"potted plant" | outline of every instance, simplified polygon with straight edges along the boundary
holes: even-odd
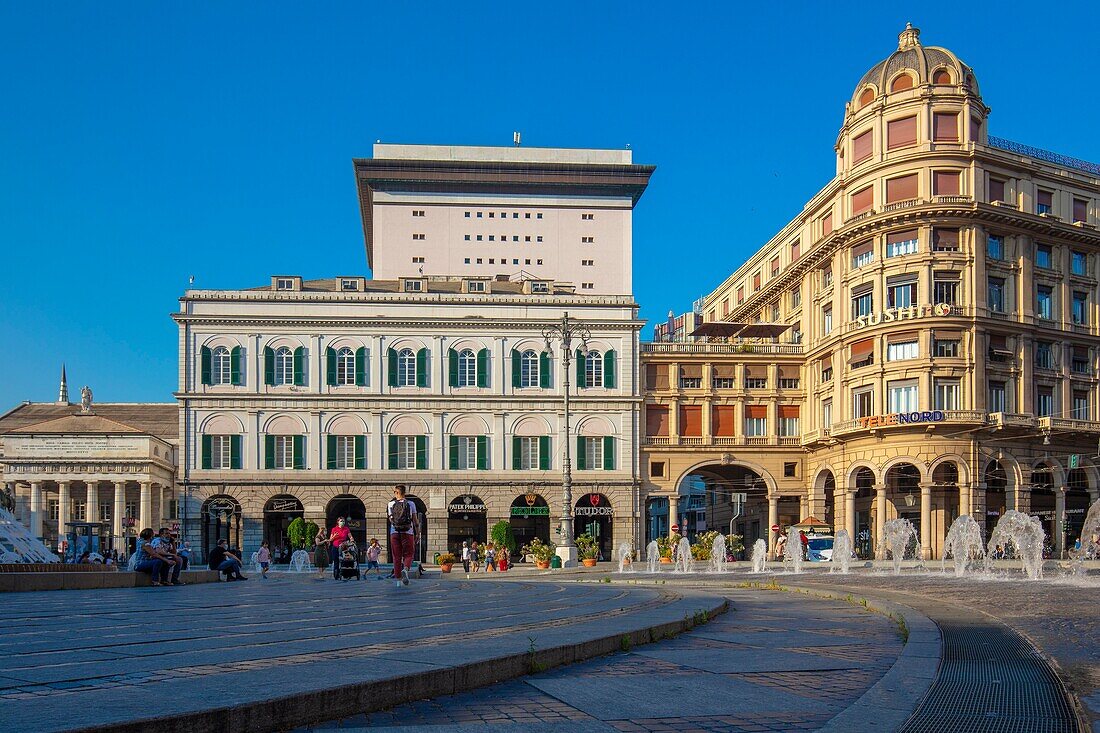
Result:
[[[593,567],[597,564],[597,560],[599,556],[599,549],[597,540],[589,534],[585,533],[576,537],[575,541],[578,549],[578,555],[585,567]]]
[[[662,536],[657,538],[658,549],[661,563],[666,564],[671,564],[674,551],[678,545],[681,538],[679,534],[674,533],[669,536]]]
[[[542,569],[549,569],[552,556],[554,555],[554,549],[551,545],[544,543],[537,537],[527,545],[522,548],[523,553],[532,557],[537,568]]]
[[[453,565],[456,561],[456,558],[454,554],[448,552],[439,554],[437,558],[437,563],[441,569],[442,572],[446,573],[450,573]]]

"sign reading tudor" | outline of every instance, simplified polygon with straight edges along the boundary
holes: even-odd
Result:
[[[579,500],[574,509],[574,516],[613,516],[613,510],[609,501],[604,495],[597,493],[590,493]]]
[[[917,306],[890,308],[880,313],[874,313],[857,316],[853,322],[855,329],[896,321],[918,319],[930,316],[942,317],[951,315],[952,306],[944,303],[936,303]]]
[[[940,410],[932,411],[917,411],[906,413],[895,413],[891,414],[858,418],[860,427],[867,428],[936,422],[943,422],[946,418],[944,411]]]

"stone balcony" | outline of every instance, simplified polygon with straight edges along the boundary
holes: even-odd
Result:
[[[640,344],[642,354],[727,354],[800,355],[804,352],[801,344],[779,343],[755,343],[751,342],[731,343],[687,342],[645,342]]]
[[[838,437],[868,433],[880,430],[891,431],[908,428],[932,428],[942,425],[983,425],[987,423],[988,413],[974,410],[937,410],[878,416],[870,418],[859,418],[833,424],[828,432],[831,437]],[[914,415],[919,416],[915,419],[909,419]]]
[[[1096,421],[1053,417],[1039,417],[1037,420],[1037,426],[1040,430],[1047,431],[1052,430],[1067,431],[1079,433],[1100,433],[1100,421]]]
[[[643,447],[684,447],[715,448],[755,446],[762,447],[799,447],[802,443],[802,439],[798,436],[745,436],[711,436],[707,437],[687,436],[645,436],[642,440]]]

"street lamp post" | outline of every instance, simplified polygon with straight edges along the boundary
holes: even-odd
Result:
[[[544,328],[542,333],[548,351],[552,350],[552,341],[556,339],[561,340],[563,370],[564,416],[563,439],[564,445],[563,464],[561,529],[556,553],[561,559],[563,568],[576,566],[578,556],[573,533],[572,510],[571,445],[570,436],[570,398],[569,394],[571,357],[573,340],[578,339],[586,352],[590,335],[586,327],[569,318],[568,312],[565,312],[560,323]]]

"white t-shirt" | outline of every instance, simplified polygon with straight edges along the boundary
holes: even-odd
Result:
[[[461,559],[465,561],[470,559],[470,549],[467,545],[462,548],[461,555],[462,555]]]
[[[409,510],[410,528],[402,533],[406,534],[414,535],[418,519],[415,504],[409,500],[405,498]],[[387,508],[387,516],[392,517],[393,510],[398,500],[394,499],[389,502]],[[391,525],[391,531],[396,532]]]

